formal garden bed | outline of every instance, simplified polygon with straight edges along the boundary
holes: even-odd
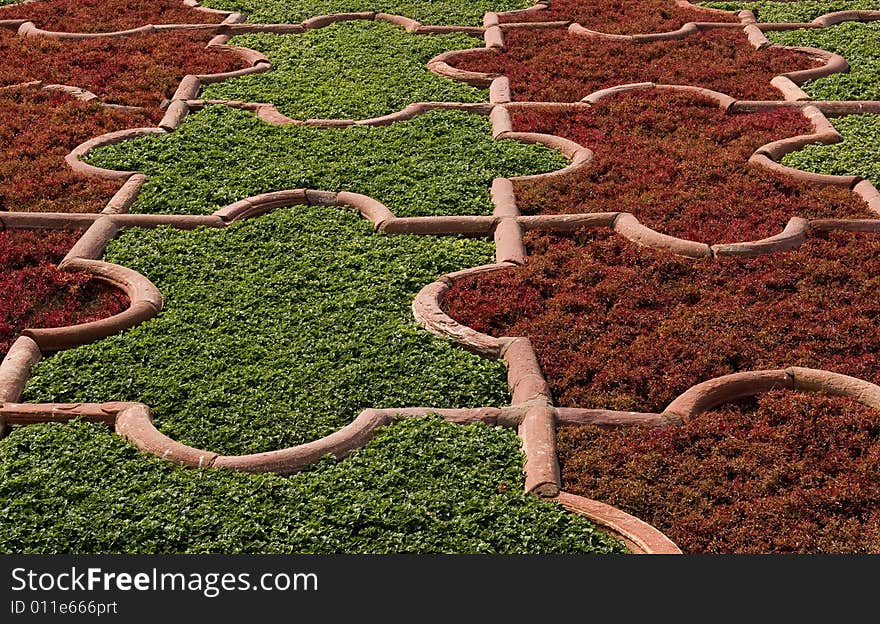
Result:
[[[78,41],[55,40],[41,37],[20,37],[16,34],[0,30],[0,51],[6,59],[0,72],[0,86],[13,85],[31,81],[71,86],[91,92],[105,103],[151,108],[154,121],[161,119],[160,103],[171,97],[183,77],[189,74],[216,74],[240,69],[245,66],[241,58],[230,50],[205,48],[210,37],[204,34],[183,32],[137,35],[124,38],[103,38]]]
[[[301,0],[295,3],[284,0],[205,0],[204,6],[227,11],[241,11],[250,23],[299,23],[312,17],[336,13],[371,12],[405,16],[426,25],[469,26],[481,26],[484,14],[490,11],[503,11],[523,9],[533,6],[532,0],[444,0],[440,2],[433,0]]]
[[[101,148],[91,153],[88,161],[95,166],[139,172],[150,177],[131,211],[183,214],[208,214],[239,199],[272,191],[301,188],[362,193],[384,203],[396,216],[461,215],[491,214],[490,184],[496,176],[517,176],[561,169],[569,162],[558,153],[539,145],[525,145],[512,141],[493,141],[487,117],[460,111],[434,110],[407,121],[377,127],[319,128],[303,126],[272,126],[251,113],[223,106],[212,106],[189,117],[175,133],[146,137]]]
[[[704,6],[723,10],[734,11],[749,10],[753,12],[760,23],[780,23],[809,22],[814,19],[833,12],[859,10],[880,10],[880,3],[876,0],[777,0],[705,2],[700,4]]]
[[[0,130],[0,207],[3,211],[63,212],[99,212],[120,186],[116,182],[86,177],[69,169],[64,159],[71,149],[96,135],[135,126],[152,125],[152,116],[144,111],[132,111],[106,108],[97,103],[79,101],[65,93],[42,90],[32,87],[0,90],[0,114],[3,120]]]
[[[822,65],[804,52],[773,48],[757,51],[741,30],[713,30],[697,33],[681,40],[637,43],[575,36],[564,29],[543,29],[539,30],[512,30],[505,33],[506,51],[487,50],[459,54],[446,62],[459,69],[507,76],[513,101],[575,102],[598,90],[622,84],[646,82],[700,86],[746,100],[776,100],[781,93],[770,83],[771,79],[786,72],[816,67]]]
[[[501,16],[504,22],[538,21],[542,22],[557,21],[575,22],[590,30],[611,34],[623,34],[627,35],[676,31],[688,22],[704,22],[735,23],[739,21],[734,13],[724,13],[695,6],[679,6],[675,0],[620,0],[613,2],[585,2],[581,0],[558,0],[551,2],[547,10]]]
[[[85,271],[60,271],[57,265],[83,233],[79,231],[12,230],[0,231],[0,330],[0,359],[5,356],[16,337],[26,328],[53,328],[80,324],[104,318],[120,312],[128,306],[128,301],[123,293],[97,280]]]
[[[528,233],[529,263],[523,267],[457,280],[445,297],[446,311],[457,320],[489,335],[530,337],[558,406],[648,412],[662,411],[675,397],[701,381],[736,372],[799,366],[830,370],[868,380],[876,379],[880,342],[872,328],[880,309],[875,293],[879,266],[875,266],[880,238],[873,234],[841,232],[812,235],[798,250],[743,259],[733,257],[694,261],[636,245],[606,229],[585,229],[572,234]]]
[[[141,0],[43,0],[15,5],[8,0],[0,0],[0,5],[13,5],[0,9],[0,20],[27,20],[33,22],[37,27],[47,31],[96,33],[127,30],[153,24],[199,24],[218,23],[225,18],[222,14],[197,10],[186,5],[180,0],[152,0],[148,2]]]
[[[669,235],[709,243],[756,240],[779,233],[791,217],[816,218],[872,217],[865,202],[845,187],[805,183],[748,163],[754,151],[772,141],[811,133],[812,125],[798,109],[786,108],[747,114],[727,114],[716,102],[693,95],[668,92],[642,91],[618,94],[591,107],[574,110],[546,107],[510,108],[514,130],[555,134],[594,150],[594,158],[589,166],[567,176],[518,182],[515,186],[519,208],[529,214],[629,212],[649,227]]]
[[[272,72],[211,85],[203,91],[203,98],[252,102],[271,102],[282,114],[295,119],[361,119],[381,116],[396,112],[415,102],[484,102],[489,98],[486,91],[431,74],[425,64],[443,51],[472,48],[481,44],[480,40],[463,34],[419,35],[408,32],[398,26],[378,21],[355,21],[342,23],[296,35],[283,36],[264,34],[234,37],[232,44],[256,50],[266,55],[273,64]]]
[[[876,479],[880,431],[878,411],[849,399],[778,391],[703,413],[682,426],[659,429],[635,428],[562,427],[559,431],[559,454],[564,481],[572,490],[614,504],[660,527],[687,553],[876,553],[880,547],[880,495]]]
[[[140,27],[140,33],[57,40],[29,26],[0,35],[8,59],[0,84],[39,83],[0,90],[7,130],[0,162],[0,250],[9,294],[37,282],[29,297],[9,297],[0,326],[3,353],[25,326],[78,324],[144,305],[150,310],[116,335],[59,351],[22,337],[0,366],[0,503],[2,552],[188,552],[259,553],[510,552],[555,553],[676,552],[674,544],[626,511],[660,528],[686,552],[877,552],[874,470],[877,397],[878,343],[876,190],[855,178],[810,178],[774,164],[877,181],[877,105],[793,100],[874,100],[876,26],[868,22],[765,27],[771,48],[741,9],[754,10],[759,22],[811,20],[832,11],[880,9],[866,1],[714,3],[726,13],[668,0],[609,2],[555,0],[546,8],[524,0],[331,0],[206,0],[207,12],[175,0],[148,3],[48,0],[0,9],[0,19],[32,20],[38,29],[100,33]],[[775,236],[788,224],[797,226],[771,243],[709,249],[700,260],[673,255],[660,233],[711,244]],[[97,284],[91,274],[55,268],[75,243],[78,266],[129,272],[128,295]],[[568,106],[599,89],[634,82],[683,84],[724,92],[720,96],[648,87]],[[778,46],[815,46],[846,57],[850,73],[793,75],[807,95],[774,76],[822,66],[840,70],[840,58]],[[14,213],[98,212],[127,179],[103,217]],[[13,229],[75,223],[89,233]],[[658,38],[596,37],[583,29],[615,34],[667,33]],[[162,127],[84,142],[107,132],[158,125]],[[849,398],[771,390],[779,388],[834,391]],[[584,422],[650,424],[654,427],[597,428]],[[638,230],[620,213],[629,212],[654,231]],[[158,31],[147,24],[202,24]],[[790,100],[772,105],[734,100]]]

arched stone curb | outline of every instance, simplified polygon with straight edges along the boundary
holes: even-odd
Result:
[[[600,527],[623,540],[631,552],[638,554],[656,554],[673,555],[682,554],[681,550],[668,538],[654,527],[623,511],[603,503],[565,492],[560,492],[554,500],[570,511],[588,518]]]

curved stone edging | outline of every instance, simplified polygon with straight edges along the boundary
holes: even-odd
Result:
[[[672,541],[656,528],[621,510],[600,502],[566,492],[560,491],[556,497],[548,500],[555,500],[571,512],[584,516],[623,540],[631,551],[636,554],[659,554],[672,555],[683,553]]]

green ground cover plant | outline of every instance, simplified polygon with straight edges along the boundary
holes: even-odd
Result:
[[[732,1],[716,2],[706,2],[701,4],[708,7],[734,11],[745,10],[750,10],[754,12],[759,22],[768,23],[799,22],[808,22],[822,15],[833,12],[848,10],[880,10],[880,1],[876,0],[808,0],[796,2],[790,1],[769,1],[765,0],[754,2]]]
[[[348,210],[324,207],[296,207],[220,229],[180,231],[169,228],[125,231],[110,247],[105,259],[142,272],[164,293],[167,309],[156,318],[116,337],[61,353],[37,365],[26,391],[27,402],[99,402],[113,400],[143,401],[154,409],[157,425],[166,434],[187,444],[226,454],[254,453],[287,447],[328,435],[354,419],[363,408],[416,406],[465,407],[509,403],[503,363],[480,358],[429,334],[415,324],[409,305],[421,287],[447,272],[492,262],[493,246],[486,240],[374,235],[370,223]]]
[[[374,11],[406,16],[427,25],[460,25],[481,26],[484,13],[491,11],[499,12],[530,7],[533,2],[526,0],[300,0],[294,2],[287,0],[206,0],[201,4],[211,8],[243,12],[247,17],[247,21],[253,23],[297,23],[314,16],[336,13]]]
[[[848,116],[832,119],[832,123],[845,139],[841,143],[830,145],[811,145],[784,157],[783,163],[789,166],[809,171],[841,175],[859,175],[869,180],[875,185],[880,186],[880,115],[866,114]]]
[[[389,23],[356,21],[341,23],[302,34],[281,36],[261,34],[236,37],[231,44],[258,50],[268,56],[273,64],[273,71],[208,86],[203,93],[204,98],[274,103],[282,113],[295,119],[321,118],[326,119],[346,118],[359,119],[380,116],[398,111],[413,102],[431,101],[479,102],[488,100],[488,92],[433,74],[427,70],[426,63],[440,52],[478,47],[483,41],[461,34],[415,35]]]
[[[808,81],[800,87],[815,100],[873,100],[880,99],[880,22],[862,23],[848,22],[830,28],[774,32],[767,33],[767,37],[775,43],[792,46],[808,46],[815,47],[839,54],[846,59],[850,67],[850,72],[834,74],[814,81]]]
[[[341,461],[326,459],[306,471],[287,477],[238,473],[219,469],[185,470],[154,456],[142,454],[100,424],[36,425],[18,429],[0,443],[0,553],[339,553],[457,552],[472,553],[513,552],[599,553],[622,552],[622,545],[595,531],[588,521],[522,492],[522,456],[515,432],[478,424],[462,426],[427,418],[402,421],[382,429],[371,443]]]
[[[175,133],[149,136],[95,150],[88,161],[102,167],[139,171],[150,177],[132,211],[139,212],[206,214],[242,198],[270,191],[299,188],[360,192],[386,204],[398,216],[491,214],[490,184],[493,178],[551,171],[564,167],[568,162],[561,154],[538,145],[526,145],[513,141],[493,141],[488,118],[459,111],[433,111],[391,126],[331,129],[297,126],[271,126],[248,112],[214,105],[188,118]]]

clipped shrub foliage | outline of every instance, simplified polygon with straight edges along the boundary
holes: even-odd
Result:
[[[0,51],[5,61],[0,68],[0,87],[39,79],[45,83],[70,85],[91,91],[105,102],[136,106],[153,107],[152,116],[158,122],[162,114],[157,108],[164,98],[170,98],[184,75],[219,73],[242,68],[245,63],[233,52],[205,49],[208,37],[203,33],[180,32],[148,34],[119,38],[102,38],[79,41],[63,41],[42,37],[21,37],[10,31],[0,31]]]
[[[27,19],[43,30],[70,32],[106,32],[130,29],[150,24],[196,23],[217,23],[223,20],[223,15],[192,9],[179,0],[151,0],[147,2],[140,0],[42,0],[7,7],[0,11],[0,20]],[[13,3],[0,0],[0,5]]]
[[[738,21],[734,13],[726,14],[699,8],[679,7],[674,0],[624,0],[589,2],[582,0],[553,0],[548,10],[537,11],[505,18],[506,22],[535,21],[571,21],[576,22],[589,29],[601,32],[615,34],[631,34],[675,31],[688,22],[734,22]]]
[[[140,171],[150,177],[132,211],[206,214],[240,199],[270,191],[300,188],[360,192],[383,202],[398,216],[455,215],[491,214],[490,184],[494,177],[528,174],[560,169],[569,163],[562,155],[542,146],[492,140],[489,119],[463,112],[434,110],[408,121],[387,126],[332,129],[297,126],[271,126],[248,112],[214,105],[188,118],[176,132],[165,135],[154,135],[102,148],[90,154],[90,163],[109,168]]]
[[[218,469],[186,470],[155,456],[143,454],[102,426],[82,423],[28,426],[0,441],[0,516],[4,521],[0,537],[0,553],[263,553],[622,553],[622,546],[593,529],[587,520],[523,492],[521,444],[513,431],[481,425],[455,425],[428,418],[401,422],[381,429],[371,443],[339,462],[326,459],[305,472],[286,477],[237,473]]]
[[[780,92],[768,83],[774,76],[790,71],[815,67],[818,63],[802,52],[772,48],[756,51],[743,32],[736,30],[708,30],[683,39],[636,44],[570,35],[563,29],[520,30],[505,31],[506,52],[501,53],[487,50],[477,54],[463,54],[447,62],[460,69],[506,75],[510,80],[513,99],[519,101],[551,101],[576,102],[595,91],[620,84],[647,82],[699,86],[722,92],[740,99],[767,100],[781,99]]]
[[[254,23],[298,23],[311,17],[335,13],[372,11],[406,16],[427,25],[450,25],[481,26],[483,15],[489,11],[503,11],[527,8],[533,5],[532,0],[300,0],[293,2],[286,0],[205,0],[202,4],[207,7],[243,12],[247,17],[247,21]]]
[[[374,236],[371,224],[354,213],[339,208],[295,207],[225,228],[182,231],[166,228],[126,231],[110,246],[106,259],[142,272],[163,292],[167,308],[156,318],[118,336],[59,354],[37,365],[25,395],[36,402],[141,401],[153,407],[161,431],[187,444],[226,454],[244,454],[288,447],[328,435],[354,419],[363,408],[412,406],[463,407],[506,404],[509,400],[503,364],[475,356],[416,327],[409,305],[420,288],[444,273],[492,261],[492,244],[478,240],[408,236]]]
[[[715,104],[690,95],[643,91],[622,94],[602,100],[590,109],[573,111],[535,108],[512,112],[514,129],[560,135],[594,150],[595,159],[588,168],[567,176],[516,183],[517,200],[522,211],[532,214],[606,212],[629,211],[646,225],[663,233],[701,242],[716,243],[755,240],[779,233],[791,217],[819,218],[868,217],[867,204],[845,188],[803,183],[748,164],[748,157],[759,147],[774,140],[812,132],[810,123],[794,108],[757,113],[728,115]]]
[[[126,128],[153,125],[150,116],[145,112],[110,109],[97,104],[78,101],[66,94],[30,88],[0,89],[0,210],[12,211],[67,212],[100,212],[119,187],[119,183],[78,175],[68,167],[64,158],[75,146],[97,135]]]
[[[399,111],[411,103],[425,101],[478,102],[488,100],[488,92],[433,74],[427,70],[426,63],[436,55],[448,50],[472,48],[481,44],[481,40],[458,33],[427,36],[414,34],[385,22],[356,21],[340,23],[321,29],[307,31],[303,34],[282,36],[261,34],[235,37],[231,44],[259,50],[269,57],[273,65],[273,71],[208,86],[203,93],[204,98],[274,103],[282,113],[295,119],[360,119],[380,116]]]
[[[880,466],[880,413],[848,399],[778,391],[736,404],[729,404],[698,416],[684,426],[659,430],[637,428],[602,430],[592,427],[561,427],[557,436],[565,488],[623,508],[661,529],[687,553],[880,553],[880,489],[876,475]]]
[[[128,306],[128,299],[122,292],[94,279],[86,272],[59,271],[56,266],[81,235],[81,231],[25,230],[0,230],[0,360],[23,329],[69,326],[96,320],[121,312]]]
[[[697,383],[734,372],[800,366],[830,370],[877,382],[880,369],[880,334],[875,330],[880,308],[876,293],[880,283],[880,235],[863,233],[814,233],[798,250],[746,259],[732,257],[695,261],[637,245],[605,229],[585,229],[570,235],[529,232],[527,241],[530,258],[526,266],[458,280],[445,297],[445,309],[457,321],[496,336],[530,336],[558,406],[660,412],[676,397]]]

